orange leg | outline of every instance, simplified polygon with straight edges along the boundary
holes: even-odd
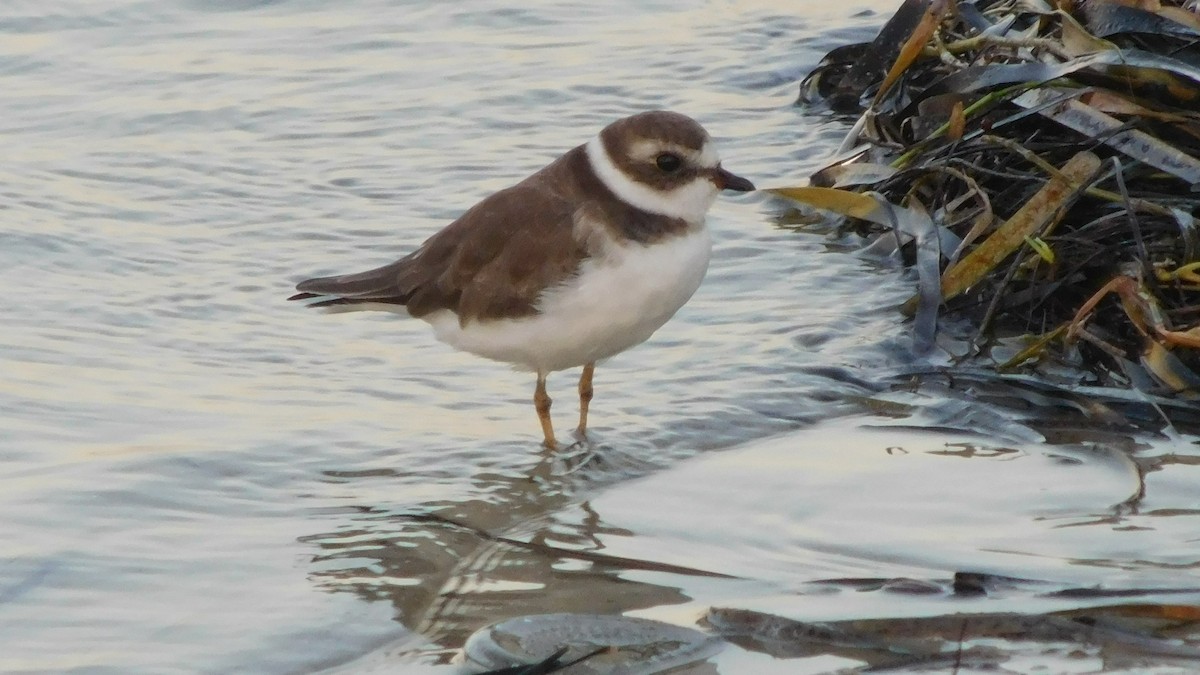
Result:
[[[585,365],[580,378],[578,387],[580,402],[580,409],[579,424],[576,431],[581,437],[586,435],[586,431],[589,405],[593,397],[593,385],[592,385],[595,363],[593,362]]]
[[[550,449],[555,449],[557,445],[553,431],[550,411],[552,402],[546,391],[546,375],[539,372],[534,397],[534,403],[544,435],[544,445]]]

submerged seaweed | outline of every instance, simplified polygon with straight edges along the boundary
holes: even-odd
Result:
[[[904,309],[915,317],[915,342],[919,351],[935,344],[939,312],[969,318],[978,329],[971,358],[990,357],[998,370],[1037,369],[1040,364],[1066,362],[1089,369],[1095,382],[1183,400],[1200,399],[1200,128],[1200,16],[1195,3],[1178,0],[945,0],[906,0],[874,41],[832,50],[801,86],[801,103],[823,101],[839,112],[856,111],[861,117],[843,144],[841,161],[813,175],[813,187],[778,189],[777,194],[849,217],[846,225],[881,242],[890,237],[919,274],[919,290]],[[1001,340],[1025,334],[1024,349],[990,350]]]

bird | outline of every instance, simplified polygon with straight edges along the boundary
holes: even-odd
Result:
[[[647,340],[691,298],[705,276],[713,247],[704,218],[720,191],[751,192],[753,183],[723,168],[712,138],[700,123],[681,113],[654,109],[611,122],[595,136],[514,185],[486,197],[403,258],[368,271],[302,280],[289,300],[313,300],[307,306],[334,312],[379,309],[410,315],[430,324],[437,339],[460,350],[537,374],[533,400],[547,449],[557,448],[546,383],[548,373],[583,366],[578,385],[580,407],[576,435],[585,440],[596,364]]]

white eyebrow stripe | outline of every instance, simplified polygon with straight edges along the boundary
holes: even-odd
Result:
[[[710,140],[705,142],[704,146],[699,151],[672,143],[665,144],[649,140],[639,140],[632,144],[629,150],[630,157],[650,162],[659,152],[670,152],[678,155],[703,168],[714,168],[721,162],[714,143]]]

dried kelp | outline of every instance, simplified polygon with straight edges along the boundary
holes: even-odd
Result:
[[[1068,362],[1089,368],[1102,386],[1130,387],[1181,399],[1200,399],[1200,111],[1200,11],[1195,0],[906,0],[873,42],[834,49],[802,85],[801,102],[823,101],[839,112],[857,111],[859,119],[840,150],[844,160],[813,175],[814,187],[777,189],[779,195],[847,216],[847,226],[873,237],[893,237],[918,273],[919,289],[904,309],[914,316],[917,349],[933,346],[939,312],[969,316],[978,327],[975,354],[992,355],[999,370],[1034,368],[1041,362]],[[997,339],[1026,334],[1028,344],[1002,358],[988,352]]]
[[[862,666],[846,668],[838,672],[918,671],[957,672],[964,669],[1011,672],[1010,668],[1028,668],[1032,665],[1079,663],[1078,659],[1090,651],[1103,655],[1104,664],[1131,663],[1133,670],[1182,667],[1190,671],[1200,660],[1200,646],[1195,645],[1195,630],[1200,621],[1200,612],[1196,606],[1147,603],[1139,605],[1110,605],[1043,614],[998,613],[808,622],[741,609],[711,608],[703,621],[721,637],[746,649],[785,659],[832,655],[861,662]]]

